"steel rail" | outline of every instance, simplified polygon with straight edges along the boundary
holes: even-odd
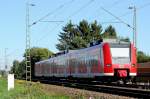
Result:
[[[74,82],[62,81],[56,81],[44,80],[39,81],[45,84],[48,84],[57,85],[61,86],[74,88],[87,90],[90,91],[101,92],[106,93],[113,94],[121,96],[125,96],[137,98],[150,98],[150,90],[141,89],[137,88],[131,88],[123,86],[124,87],[120,86],[116,86],[110,85],[105,84],[107,85],[98,85],[86,84]]]

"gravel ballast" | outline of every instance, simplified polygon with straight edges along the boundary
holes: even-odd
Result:
[[[84,90],[85,89],[80,89],[70,88],[62,86],[51,85],[47,84],[42,84],[42,90],[46,91],[47,93],[52,92],[59,93],[57,94],[62,94],[66,95],[70,97],[70,99],[129,99],[129,98],[131,99],[131,97],[128,97],[116,95],[104,93],[97,92]]]

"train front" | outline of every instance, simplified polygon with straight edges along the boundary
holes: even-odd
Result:
[[[137,70],[136,55],[136,48],[130,43],[105,43],[103,46],[104,63],[104,74],[109,74],[109,76],[113,76],[114,78],[112,79],[117,80],[121,79],[126,82],[128,80],[135,77],[137,74],[137,72],[136,68]]]

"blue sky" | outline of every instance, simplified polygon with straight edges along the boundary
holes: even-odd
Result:
[[[133,11],[128,9],[129,6],[133,6],[134,5],[138,8],[137,13],[137,32],[138,36],[137,41],[137,45],[138,49],[143,51],[148,54],[150,54],[150,47],[148,43],[150,42],[149,36],[150,37],[149,31],[150,27],[150,12],[149,14],[150,8],[150,1],[148,0],[30,0],[30,4],[31,2],[37,6],[31,7],[30,8],[30,23],[32,23],[37,20],[44,16],[48,13],[52,12],[54,12],[43,20],[44,21],[65,21],[61,23],[50,22],[46,23],[44,23],[38,22],[37,24],[31,27],[31,46],[45,47],[54,52],[58,52],[55,46],[58,42],[58,35],[64,25],[71,19],[73,23],[78,24],[82,19],[86,19],[90,22],[97,20],[99,24],[100,23],[106,22],[117,21],[114,17],[110,15],[101,9],[100,7],[103,7],[111,12],[115,15],[118,16],[127,23],[132,25]],[[9,67],[11,66],[12,62],[14,59],[21,60],[23,59],[23,54],[25,50],[25,32],[26,26],[25,28],[26,6],[26,1],[28,0],[1,0],[0,5],[0,47],[0,65],[1,69],[4,69],[4,52],[6,47],[8,56],[7,58]],[[117,32],[119,36],[128,37],[132,40],[132,34],[133,36],[132,29],[131,29],[125,25],[120,23],[114,23],[116,24],[109,23],[111,24],[115,27]],[[110,24],[102,24],[103,29],[104,29]],[[62,8],[58,9],[57,8],[61,7]]]

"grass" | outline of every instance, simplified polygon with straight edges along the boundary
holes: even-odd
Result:
[[[30,83],[32,84],[27,86],[25,82],[26,81],[16,80],[15,81],[15,88],[9,91],[7,89],[7,79],[3,78],[0,78],[0,99],[70,99],[70,97],[59,93],[55,93],[54,91],[52,92],[46,92],[42,87],[40,83]]]
[[[28,86],[27,83],[25,81],[21,80],[15,80],[15,88],[9,91],[7,89],[7,79],[5,78],[0,77],[0,99],[91,99],[88,97],[92,97],[92,99],[114,99],[118,98],[117,96],[113,96],[109,94],[108,95],[104,94],[103,93],[99,95],[95,93],[87,92],[82,90],[78,90],[66,88],[58,86],[52,85],[40,84],[42,83],[36,82],[28,83]]]

